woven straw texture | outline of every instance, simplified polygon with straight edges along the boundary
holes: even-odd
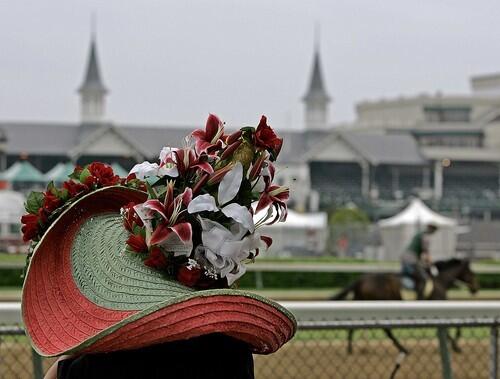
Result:
[[[139,256],[123,252],[127,235],[119,215],[119,209],[130,201],[144,202],[145,193],[121,187],[110,187],[85,196],[65,211],[47,231],[35,250],[23,288],[23,316],[27,332],[35,349],[45,357],[68,353],[109,351],[142,347],[157,343],[185,339],[216,332],[221,332],[249,343],[256,353],[266,354],[275,351],[293,336],[296,327],[294,318],[287,310],[272,301],[253,294],[235,290],[196,291],[165,278],[159,273],[144,266]]]

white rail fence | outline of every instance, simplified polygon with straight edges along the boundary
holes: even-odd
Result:
[[[308,331],[389,328],[436,328],[437,334],[441,365],[442,377],[446,379],[453,379],[452,358],[446,339],[446,330],[450,327],[479,327],[488,329],[490,333],[482,337],[487,339],[489,348],[488,372],[480,377],[498,379],[498,329],[500,325],[500,302],[479,301],[475,302],[455,301],[418,302],[414,301],[402,302],[355,302],[351,301],[333,302],[320,301],[308,302],[289,301],[280,303],[291,311],[297,318],[300,332]],[[0,303],[0,339],[5,335],[23,334],[20,303]],[[36,378],[41,377],[42,369],[41,359],[34,357],[32,374]],[[396,366],[402,362],[395,361]]]

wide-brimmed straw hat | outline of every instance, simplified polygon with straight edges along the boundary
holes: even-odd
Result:
[[[194,290],[146,266],[138,255],[126,253],[125,248],[128,235],[120,215],[120,208],[131,202],[142,203],[148,198],[145,192],[117,185],[99,189],[78,199],[63,211],[45,232],[34,250],[23,287],[22,315],[27,334],[37,352],[45,357],[71,353],[103,352],[138,348],[164,342],[187,339],[212,333],[222,333],[248,343],[255,353],[266,354],[274,352],[294,335],[296,324],[294,317],[279,304],[255,294],[233,289]]]

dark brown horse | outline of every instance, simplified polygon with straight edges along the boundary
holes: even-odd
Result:
[[[365,274],[347,287],[331,298],[331,300],[344,300],[351,292],[353,295],[353,300],[363,300],[367,301],[376,300],[384,300],[389,301],[402,300],[402,278],[400,274]],[[471,269],[469,260],[452,258],[454,259],[434,262],[434,266],[438,269],[438,276],[432,277],[433,287],[431,292],[426,298],[426,300],[447,300],[447,291],[454,286],[457,282],[464,282],[472,294],[477,292],[479,288],[477,279]],[[392,341],[399,351],[407,354],[408,352],[399,342],[394,336],[389,328],[384,328],[384,332]],[[458,328],[455,338],[450,338],[454,351],[460,351],[458,344],[458,339],[460,335],[460,331]],[[348,352],[352,354],[352,342],[354,329],[350,329],[348,336]]]

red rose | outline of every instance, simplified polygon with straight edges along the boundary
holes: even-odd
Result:
[[[273,153],[275,159],[281,150],[283,139],[278,137],[270,126],[267,125],[267,118],[264,116],[262,116],[259,124],[255,132],[255,143],[256,147],[266,149]]]
[[[120,180],[119,176],[115,175],[111,166],[98,162],[93,162],[87,166],[88,169],[93,179],[89,180],[89,182],[97,182],[104,186],[109,186],[119,184]],[[86,182],[90,177],[85,181],[86,186],[90,184]]]
[[[161,249],[158,247],[153,247],[150,252],[148,257],[144,262],[145,265],[152,268],[157,269],[161,269],[165,268],[168,262],[166,257],[163,253]]]
[[[21,230],[23,234],[23,241],[26,242],[33,239],[38,235],[39,227],[38,216],[33,214],[26,214],[21,217],[21,221],[23,225],[21,229]]]
[[[183,266],[178,270],[177,276],[177,280],[181,283],[187,286],[192,287],[196,285],[200,278],[202,273],[202,271],[200,268]]]
[[[45,192],[44,194],[43,207],[44,210],[49,213],[53,212],[57,208],[62,205],[62,200],[60,199],[55,195],[50,192]]]
[[[141,235],[137,235],[131,234],[127,240],[126,242],[130,247],[132,250],[138,253],[145,253],[148,251],[148,247],[145,240]]]
[[[70,180],[63,183],[63,188],[67,190],[70,198],[74,197],[80,193],[88,191],[89,188],[84,184],[71,180]]]
[[[42,208],[40,208],[38,212],[38,218],[39,224],[44,225],[48,221],[48,217],[49,213],[45,210]]]
[[[94,184],[97,184],[97,178],[91,175],[90,175],[84,179],[84,185],[88,186],[90,188],[94,186]]]

